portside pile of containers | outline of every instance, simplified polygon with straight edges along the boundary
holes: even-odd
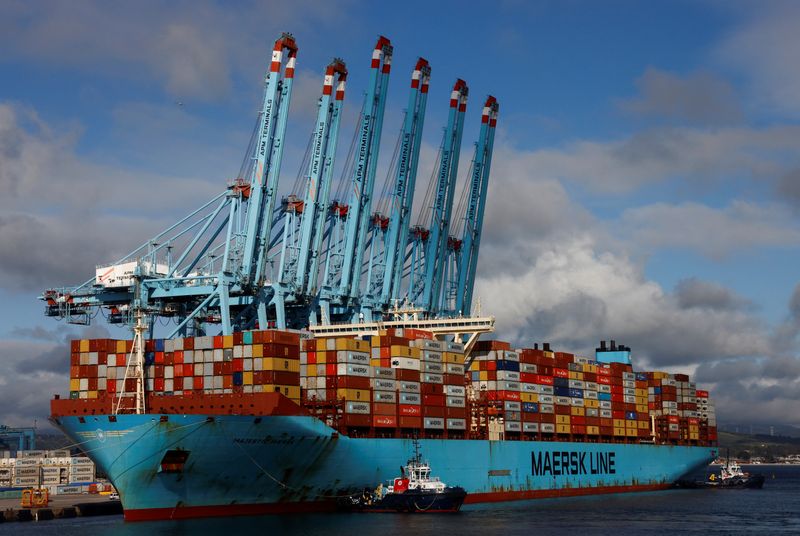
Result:
[[[69,451],[22,451],[16,453],[17,458],[7,457],[0,458],[0,487],[37,487],[42,486],[50,488],[56,493],[55,487],[62,486],[78,486],[95,482],[95,464],[87,457],[71,457]]]
[[[257,393],[278,391],[295,402],[300,401],[299,374],[299,346],[301,334],[294,332],[263,330],[236,333],[230,336],[205,336],[170,339],[145,340],[145,371],[146,389],[149,394],[168,396],[203,394]],[[70,364],[70,398],[93,399],[124,395],[131,396],[136,392],[136,381],[126,374],[129,363],[136,362],[132,353],[132,341],[108,339],[72,340]]]

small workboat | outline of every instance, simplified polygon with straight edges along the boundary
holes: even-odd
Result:
[[[726,489],[761,489],[765,481],[765,476],[761,474],[753,474],[744,471],[737,461],[732,461],[728,458],[721,470],[718,477],[714,472],[705,480],[701,481],[681,480],[675,483],[675,487],[686,488],[703,488]]]
[[[446,513],[454,513],[459,511],[467,494],[461,486],[449,487],[437,477],[431,477],[431,466],[421,458],[418,441],[414,440],[414,456],[400,470],[401,475],[386,486],[381,483],[373,490],[368,488],[361,492],[340,499],[338,503],[339,509],[347,511],[372,512]]]

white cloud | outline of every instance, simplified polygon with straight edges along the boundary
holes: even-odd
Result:
[[[659,203],[626,210],[620,218],[620,234],[629,234],[639,247],[650,251],[666,248],[687,248],[715,259],[719,259],[753,248],[762,246],[792,248],[800,244],[800,229],[791,214],[781,207],[734,201],[729,206],[719,209],[696,203],[685,203],[678,205]]]
[[[800,54],[800,34],[796,31],[800,23],[800,3],[781,1],[754,5],[749,9],[741,9],[742,21],[718,46],[714,56],[723,64],[729,66],[746,76],[751,86],[751,97],[758,109],[771,111],[777,114],[788,114],[795,117],[800,116],[800,74],[792,66]]]

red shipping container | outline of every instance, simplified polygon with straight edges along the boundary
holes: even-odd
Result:
[[[422,427],[422,418],[413,416],[402,416],[402,415],[398,417],[398,424],[400,428],[413,428],[417,429]]]
[[[368,414],[343,414],[341,421],[344,426],[349,427],[370,427],[372,424],[372,416]]]
[[[377,428],[379,427],[388,428],[393,428],[397,427],[397,417],[393,415],[374,415],[373,418],[372,425]]]
[[[402,369],[395,369],[396,376],[396,380],[401,381],[413,381],[417,382],[420,381],[420,372],[418,371]]]
[[[337,365],[334,363],[329,363],[327,364],[326,365],[326,376],[335,376],[337,373]]]
[[[158,392],[164,391],[165,383],[165,381],[163,377],[156,377],[154,380],[154,390]]]
[[[423,394],[423,406],[438,406],[443,407],[445,404],[445,397],[442,395],[427,394]],[[421,384],[424,386],[425,384]]]
[[[398,415],[403,416],[421,416],[422,412],[421,406],[417,405],[399,404],[398,407]]]
[[[709,396],[709,392],[704,390],[701,390],[697,389],[696,392],[696,397],[699,398],[708,398]]]
[[[537,375],[534,383],[542,385],[553,385],[554,381],[552,376],[538,375]]]
[[[109,394],[113,394],[116,393],[116,381],[114,380],[109,380],[108,382],[107,380],[106,390]]]
[[[223,340],[224,342],[223,336],[218,335],[213,337],[213,348],[216,349],[221,349],[224,347]]]
[[[82,341],[75,339],[77,340],[71,340],[70,347],[71,348],[71,352],[75,353],[79,353],[80,351],[80,342]]]
[[[95,377],[93,377],[88,379],[88,390],[92,391],[96,391],[98,388],[98,379]]]
[[[599,432],[600,430],[600,434],[605,436],[609,436],[613,435],[613,430],[614,430],[612,426],[601,426]]]
[[[201,376],[197,376],[193,378],[193,388],[196,390],[202,390],[204,387],[204,378]]]
[[[242,372],[244,368],[244,360],[240,358],[237,358],[232,361],[232,368],[233,372]]]
[[[98,365],[107,365],[107,360],[108,362],[107,356],[108,356],[107,352],[101,352],[99,353],[98,354]]]
[[[539,421],[540,423],[549,424],[554,424],[556,419],[554,414],[538,414],[539,416]]]
[[[614,394],[623,395],[624,393],[624,388],[620,385],[611,385],[611,393]]]
[[[424,417],[445,418],[445,408],[442,406],[422,405],[422,414]]]
[[[222,367],[222,374],[225,375],[231,375],[233,372],[233,363],[229,361],[221,363]]]
[[[373,403],[372,408],[373,414],[378,415],[390,415],[395,416],[397,413],[397,405],[389,403]]]
[[[306,355],[306,363],[310,365],[312,364],[316,364],[317,363],[316,352],[311,351],[313,352],[307,352]]]
[[[611,383],[611,379],[609,376],[605,376],[601,375],[598,374],[596,381],[596,383],[601,384],[610,385]]]
[[[535,413],[522,412],[522,421],[525,422],[539,422],[539,415]]]
[[[227,374],[229,375],[224,375],[222,376],[223,380],[223,388],[227,389],[233,387],[233,379],[232,375]]]
[[[78,353],[72,353],[70,356],[70,365],[73,366],[79,366],[80,364],[80,354]]]
[[[339,388],[362,389],[369,389],[371,386],[371,379],[367,377],[343,376],[334,376],[334,377],[326,379],[326,388]]]
[[[487,391],[487,399],[494,401],[501,401],[505,400],[510,401],[520,401],[520,393],[516,391]]]
[[[262,383],[268,384],[291,385],[299,385],[299,373],[282,371],[262,371],[261,374]]]
[[[80,366],[71,366],[70,369],[70,377],[71,379],[75,379],[80,378]]]
[[[444,392],[444,388],[442,384],[438,384],[424,383],[424,382],[420,384],[421,388],[421,393],[424,395],[442,395]]]
[[[445,414],[446,418],[466,418],[467,414],[466,408],[449,407],[445,407]]]
[[[561,368],[554,368],[553,371],[553,376],[556,377],[565,378],[569,378],[569,370]]]
[[[571,424],[570,430],[571,429],[571,434],[581,435],[586,434],[586,427],[585,425],[581,425]]]
[[[554,408],[555,414],[560,415],[571,415],[571,406],[556,404],[558,405],[554,405]]]
[[[611,397],[612,404],[624,404],[624,395],[620,394],[613,394],[612,392]]]
[[[119,367],[123,367],[127,365],[127,354],[116,354],[116,366]]]
[[[173,363],[176,364],[183,364],[184,362],[184,354],[182,350],[181,351],[177,351],[173,352]]]
[[[233,344],[235,345],[239,345],[243,344],[243,332],[234,332],[233,335]]]
[[[164,364],[167,365],[174,365],[175,361],[174,360],[174,354],[171,352],[166,352],[164,356]]]
[[[570,419],[570,423],[574,425],[586,425],[586,420],[585,416],[572,415]]]
[[[466,386],[466,380],[463,375],[455,374],[444,374],[444,384],[447,385]]]
[[[182,366],[181,364],[182,372],[182,373],[184,377],[188,377],[193,376],[194,372],[194,368],[193,364],[183,364]]]

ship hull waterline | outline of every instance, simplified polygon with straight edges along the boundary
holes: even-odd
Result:
[[[107,415],[63,416],[53,419],[57,426],[92,458],[119,491],[127,521],[334,510],[336,499],[392,479],[413,450],[412,439],[380,438],[353,438],[341,435],[312,416],[146,415]],[[543,441],[420,439],[421,451],[443,480],[462,487],[468,492],[466,504],[668,489],[677,480],[707,465],[718,455],[715,447]],[[162,467],[166,452],[182,452],[187,457],[179,469]]]

